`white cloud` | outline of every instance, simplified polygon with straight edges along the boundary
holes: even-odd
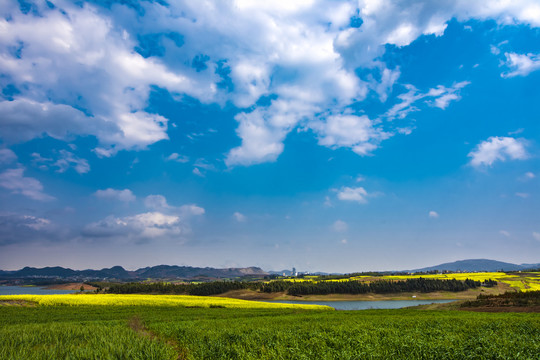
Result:
[[[199,216],[205,214],[205,209],[194,204],[190,204],[188,205],[183,205],[178,208],[180,213],[182,217]]]
[[[144,111],[152,85],[156,85],[171,91],[191,94],[202,99],[205,95],[214,93],[212,82],[204,84],[190,78],[185,74],[171,71],[157,58],[145,58],[131,50],[136,46],[135,40],[112,19],[104,15],[92,5],[77,6],[68,2],[60,1],[57,7],[51,8],[37,3],[40,15],[36,16],[31,12],[25,15],[13,9],[9,12],[10,21],[2,20],[9,15],[4,13],[0,25],[3,30],[0,43],[3,50],[0,54],[0,64],[3,74],[22,92],[13,100],[0,102],[2,136],[7,142],[23,141],[46,134],[56,138],[64,139],[74,135],[94,135],[107,147],[113,147],[115,151],[119,149],[143,148],[157,141],[167,138],[167,118]],[[9,48],[17,48],[25,44],[17,57],[4,50]]]
[[[331,200],[329,196],[325,196],[325,200],[324,203],[323,203],[325,207],[333,207],[332,201]]]
[[[526,172],[524,175],[524,178],[530,180],[535,178],[536,177],[534,173],[530,172]]]
[[[526,141],[522,139],[517,139],[510,137],[490,137],[485,141],[481,142],[474,151],[472,151],[467,155],[472,158],[470,164],[475,167],[486,166],[491,166],[495,161],[520,160],[528,158],[528,154],[525,148],[526,144]]]
[[[23,195],[34,200],[45,201],[53,200],[53,197],[43,192],[43,186],[39,180],[31,177],[24,177],[24,168],[16,168],[14,169],[9,169],[0,174],[0,186],[11,191],[11,193]]]
[[[348,230],[348,226],[347,223],[341,220],[337,220],[333,223],[332,228],[335,232],[345,232]]]
[[[136,200],[136,196],[132,192],[132,191],[128,189],[118,190],[110,188],[103,190],[97,190],[94,194],[97,198],[108,199],[116,200],[124,202],[131,202]]]
[[[194,167],[192,171],[193,174],[200,177],[205,177],[205,176],[198,167]]]
[[[429,216],[431,218],[439,218],[439,214],[435,211],[429,211],[428,217]]]
[[[349,147],[356,153],[360,155],[367,155],[376,148],[378,142],[390,136],[389,135],[375,128],[373,122],[367,116],[343,115],[332,115],[327,117],[325,122],[322,121],[314,122],[309,126],[319,134],[319,144],[333,148],[342,147]]]
[[[467,81],[463,81],[455,84],[452,87],[448,88],[440,85],[436,88],[429,91],[427,95],[429,97],[434,97],[433,106],[443,109],[447,108],[451,101],[455,101],[460,99],[459,90],[470,84],[471,83]]]
[[[426,93],[422,93],[412,85],[406,85],[407,92],[397,96],[401,101],[387,111],[384,116],[389,119],[404,119],[409,113],[420,110],[413,104],[423,99],[428,105],[442,109],[446,109],[452,101],[457,101],[461,99],[460,90],[471,83],[467,81],[463,81],[454,84],[450,87],[446,87],[442,85],[429,89]]]
[[[500,230],[499,233],[504,236],[506,237],[510,237],[511,235],[508,231],[504,230]]]
[[[82,159],[76,156],[72,153],[68,151],[64,150],[60,150],[60,155],[58,160],[52,165],[58,168],[57,172],[62,173],[71,167],[73,167],[76,172],[80,174],[86,173],[90,171],[90,167],[86,159]]]
[[[526,76],[532,72],[540,69],[540,54],[529,54],[505,53],[506,61],[505,65],[511,70],[501,74],[502,77],[509,78],[517,76]]]
[[[51,158],[47,158],[43,157],[38,153],[32,153],[32,163],[40,168],[40,169],[45,170],[49,169],[51,167],[55,167],[57,168],[56,172],[61,173],[65,172],[72,167],[77,173],[82,174],[86,173],[90,171],[90,167],[87,160],[80,158],[71,152],[65,150],[61,150],[58,152],[55,151]],[[56,160],[53,158],[54,156]]]
[[[83,230],[82,235],[88,238],[115,238],[120,241],[125,241],[138,243],[145,242],[156,239],[177,240],[191,232],[190,221],[192,217],[204,215],[205,211],[203,208],[193,204],[184,205],[177,207],[169,205],[165,197],[161,195],[151,195],[145,198],[145,205],[154,211],[123,217],[109,216],[104,219],[87,225]]]
[[[205,214],[205,209],[194,204],[183,205],[178,207],[174,206],[168,204],[167,199],[162,195],[150,195],[145,198],[144,203],[147,208],[163,212],[180,215],[183,218],[187,218],[193,216],[197,216]]]
[[[525,198],[524,199],[529,197],[530,195],[529,193],[517,192],[516,191],[515,195],[521,198]]]
[[[535,240],[540,241],[540,233],[538,232],[533,232],[532,235]]]
[[[125,240],[140,242],[158,238],[169,238],[181,235],[186,231],[179,216],[168,215],[158,212],[148,212],[131,216],[121,217],[110,216],[102,220],[87,225],[83,231],[84,236],[93,238],[108,237],[119,237]]]
[[[339,242],[342,244],[347,244],[348,243],[347,239],[343,239]]]
[[[167,202],[166,198],[162,195],[150,195],[145,198],[144,203],[146,207],[151,209],[158,210],[168,209],[172,207],[167,203]]]
[[[369,196],[366,190],[362,187],[350,188],[352,187],[344,187],[338,192],[337,196],[339,200],[348,201],[355,201],[359,203],[367,203],[367,197]]]
[[[17,157],[15,153],[11,150],[7,148],[4,148],[0,149],[0,164],[8,164],[13,162],[17,160]]]
[[[320,113],[343,114],[350,105],[364,99],[371,90],[384,102],[400,77],[400,70],[389,66],[383,62],[386,45],[406,46],[423,35],[443,36],[449,20],[494,20],[500,24],[540,25],[539,5],[536,0],[474,2],[462,0],[437,2],[420,0],[412,5],[406,1],[329,1],[273,2],[271,6],[262,1],[175,1],[165,6],[158,2],[143,2],[139,4],[144,16],[119,3],[109,8],[58,0],[52,8],[44,2],[34,3],[34,11],[22,14],[15,0],[0,8],[0,65],[3,83],[13,85],[20,91],[13,99],[0,101],[0,129],[4,142],[19,142],[46,135],[65,140],[78,135],[94,135],[100,141],[95,153],[106,158],[123,149],[142,149],[158,141],[167,139],[168,119],[147,110],[151,88],[165,89],[178,101],[186,95],[205,103],[234,104],[239,108],[237,133],[242,143],[227,154],[226,165],[248,165],[275,160],[282,153],[285,137],[295,128],[308,127],[313,119],[321,139],[332,133],[324,124],[328,120]],[[380,130],[368,133],[376,137],[351,146],[338,144],[342,139],[329,146],[346,146],[361,154],[369,154],[381,139]],[[446,87],[446,92],[430,99],[430,104],[444,109],[460,95]],[[363,22],[360,28],[350,28],[350,18],[360,16]],[[361,80],[355,71],[360,68],[371,75]]]
[[[239,212],[235,212],[233,215],[233,216],[237,222],[245,222],[247,220],[246,216]]]
[[[186,163],[189,161],[189,157],[175,153],[173,153],[167,157],[167,160],[182,163]]]

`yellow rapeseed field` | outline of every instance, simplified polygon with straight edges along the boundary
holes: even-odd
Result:
[[[515,273],[509,274],[502,272],[471,272],[467,273],[431,274],[392,275],[378,276],[370,276],[364,275],[334,279],[326,279],[315,276],[307,276],[304,278],[287,278],[279,280],[293,282],[311,282],[315,283],[322,282],[331,282],[360,281],[369,282],[379,280],[402,280],[422,278],[427,279],[449,280],[453,279],[462,281],[468,279],[483,282],[490,279],[506,284],[517,290],[524,291],[540,290],[540,273],[528,272],[530,273]]]
[[[333,308],[319,305],[310,305],[273,303],[252,301],[220,297],[212,297],[181,295],[150,295],[128,294],[64,294],[60,295],[6,295],[0,296],[0,301],[19,300],[33,302],[43,306],[48,306],[65,305],[69,306],[90,305],[107,305],[130,306],[170,306],[210,308],[208,307],[242,308],[252,309],[259,308],[263,309],[278,308],[306,309],[317,310],[333,310]]]

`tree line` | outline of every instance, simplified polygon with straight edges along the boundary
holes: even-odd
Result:
[[[315,295],[338,294],[356,294],[377,293],[381,294],[417,291],[422,292],[447,291],[456,292],[481,286],[492,287],[497,285],[497,281],[489,279],[483,282],[467,279],[463,281],[452,279],[448,280],[440,279],[431,279],[417,278],[397,281],[381,280],[370,282],[365,282],[353,280],[338,282],[327,281],[321,282],[298,282],[276,281],[261,285],[261,291],[270,293],[275,292],[286,292],[290,295]]]
[[[233,281],[213,281],[215,282],[210,282],[195,284],[176,284],[159,282],[153,283],[139,283],[135,282],[119,284],[111,284],[106,291],[107,293],[124,294],[166,294],[207,296],[212,295],[221,294],[231,290],[252,289],[256,291],[258,287],[256,283]]]

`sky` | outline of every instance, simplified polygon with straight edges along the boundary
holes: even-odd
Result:
[[[536,0],[364,0],[354,1],[292,0],[154,1],[3,1],[0,7],[0,269],[13,270],[28,266],[62,266],[78,269],[120,266],[131,269],[159,264],[222,267],[258,266],[262,269],[337,272],[412,269],[462,259],[485,258],[518,263],[540,263],[540,87],[540,3]]]

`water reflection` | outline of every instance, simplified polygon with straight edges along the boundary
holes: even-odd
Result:
[[[338,310],[356,310],[379,309],[396,309],[413,306],[437,303],[448,303],[456,300],[395,300],[373,301],[298,301],[271,301],[274,302],[292,304],[301,304],[324,305],[332,307]]]

